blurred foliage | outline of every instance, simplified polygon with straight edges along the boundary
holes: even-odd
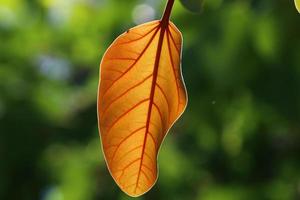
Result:
[[[180,1],[184,7],[193,12],[199,13],[202,9],[204,1],[205,0],[180,0]]]
[[[186,112],[171,131],[162,147],[159,158],[160,177],[152,190],[139,199],[260,200],[292,200],[300,199],[300,39],[300,18],[293,1],[279,0],[207,0],[200,15],[194,15],[176,2],[172,18],[184,35],[183,64],[183,72],[189,93],[189,104]],[[121,1],[115,0],[0,0],[0,200],[56,200],[131,199],[120,191],[110,176],[103,159],[98,135],[96,115],[96,96],[98,80],[98,67],[103,53],[116,36],[138,23],[160,17],[166,1],[144,0]]]

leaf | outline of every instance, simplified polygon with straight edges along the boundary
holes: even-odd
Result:
[[[180,1],[185,8],[192,12],[199,13],[201,12],[203,6],[204,0],[180,0]]]
[[[295,0],[295,5],[299,13],[300,13],[300,0]]]
[[[133,28],[128,31],[117,38],[108,49],[105,54],[100,65],[100,80],[98,94],[98,121],[102,142],[102,146],[108,168],[115,181],[122,190],[129,195],[134,197],[139,196],[150,190],[155,183],[158,176],[157,165],[157,157],[160,146],[169,129],[184,111],[187,103],[187,96],[185,86],[182,77],[180,64],[181,58],[182,37],[180,32],[173,23],[169,22],[169,17],[171,9],[167,7],[163,20],[150,22]]]

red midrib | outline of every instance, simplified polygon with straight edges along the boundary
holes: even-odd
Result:
[[[157,51],[156,54],[154,67],[153,72],[152,84],[151,87],[150,98],[146,123],[146,129],[144,138],[142,151],[141,153],[139,169],[136,183],[134,192],[135,194],[138,187],[140,176],[142,169],[143,163],[143,159],[145,154],[145,150],[147,139],[148,134],[149,132],[149,128],[152,110],[152,107],[154,103],[154,97],[156,85],[156,83],[158,75],[158,70],[161,54],[164,36],[164,34],[169,24],[169,20],[172,9],[174,2],[174,0],[168,0],[167,5],[162,18],[158,27],[162,29],[160,29],[160,34],[159,38]]]
[[[146,129],[143,144],[142,150],[140,158],[141,159],[140,162],[137,179],[135,189],[135,194],[138,187],[138,185],[142,168],[143,159],[144,157],[147,140],[149,129],[151,117],[152,109],[154,103],[154,99],[156,84],[157,79],[158,75],[158,69],[161,55],[162,47],[164,36],[165,31],[168,24],[165,25],[163,22],[160,22],[161,29],[159,38],[157,51],[156,54],[153,72],[153,76],[152,81],[150,94],[148,111],[146,123]]]

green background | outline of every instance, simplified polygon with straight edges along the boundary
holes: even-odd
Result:
[[[159,157],[159,179],[155,186],[139,199],[244,200],[295,200],[300,198],[300,16],[296,11],[293,0],[207,0],[200,14],[194,14],[186,9],[176,0],[172,16],[172,20],[182,32],[184,37],[183,60],[183,72],[189,95],[189,103],[185,113],[171,130],[161,149]],[[104,51],[117,36],[135,25],[135,21],[140,22],[143,15],[148,13],[159,20],[166,1],[150,0],[144,1],[126,0],[0,0],[0,200],[67,200],[130,199],[117,187],[106,168],[99,142],[96,113],[96,102],[99,64]]]

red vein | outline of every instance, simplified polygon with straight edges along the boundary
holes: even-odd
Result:
[[[127,52],[134,54],[136,54],[137,57],[138,55],[139,57],[140,53],[135,51],[131,49],[126,49]]]
[[[121,58],[107,58],[107,61],[122,60],[128,60],[135,61],[135,58],[125,58],[119,57]]]
[[[136,174],[135,172],[134,174],[132,174],[129,176],[123,181],[125,183],[123,183],[120,181],[121,186],[124,187],[126,184],[127,180],[128,180],[133,177],[137,175]],[[135,183],[131,184],[130,185],[134,186]]]
[[[141,169],[141,173],[143,173],[148,182],[151,183],[151,181],[149,177],[147,176],[146,172]]]
[[[154,143],[155,150],[156,148],[157,150],[157,146],[156,141],[152,133],[150,132],[148,132],[148,133],[153,141]]]
[[[161,87],[157,82],[156,85],[158,87],[162,94],[167,104],[168,112],[168,121],[169,123],[169,118],[171,114],[170,112],[171,112],[170,106],[169,102],[165,93]]]
[[[168,79],[167,78],[159,74],[158,73],[158,77],[161,79],[165,80],[167,83]]]
[[[119,45],[130,44],[130,43],[138,41],[144,38],[156,29],[159,25],[158,25],[153,28],[148,32],[141,37],[128,41],[120,43],[117,43],[117,45]]]
[[[109,68],[107,69],[106,70],[106,71],[110,71],[117,72],[122,74],[123,72],[119,70],[113,68]]]
[[[123,188],[124,190],[136,185],[136,183],[131,184],[126,186],[123,186]]]
[[[128,68],[126,71],[115,80],[114,81],[106,90],[103,94],[103,98],[105,95],[113,85],[125,75],[134,67],[144,54],[154,39],[157,33],[160,29],[159,27],[156,27],[157,29],[143,50],[133,64],[129,67]]]
[[[102,78],[101,80],[105,81],[109,81],[113,82],[114,80],[110,78]]]
[[[118,145],[117,145],[115,150],[111,159],[111,161],[113,161],[116,153],[120,146],[128,139],[135,134],[141,130],[145,128],[145,126],[140,128],[139,128],[132,132],[123,139],[122,139]]]
[[[142,147],[142,145],[140,145],[138,146],[133,148],[125,153],[124,154],[119,160],[119,161],[123,159],[126,155]],[[113,156],[111,160],[112,160],[111,163],[114,159],[114,158]]]
[[[107,132],[107,136],[111,130],[116,123],[123,117],[131,111],[133,110],[140,105],[145,102],[149,100],[148,98],[146,99],[145,99],[139,102],[129,109],[116,119],[108,129]]]
[[[117,181],[121,183],[121,179],[124,174],[126,169],[132,165],[141,158],[138,158],[134,160],[127,165],[126,164],[125,168],[115,171],[117,172],[122,171],[121,175],[117,178],[119,180]],[[135,175],[135,174],[136,173],[132,174]],[[132,177],[131,175],[130,178]]]
[[[178,102],[177,107],[177,111],[178,113],[180,103],[179,100],[180,102],[179,88],[176,74],[175,69],[174,63],[173,59],[172,54],[170,43],[169,33],[168,35],[167,33],[167,41],[169,53],[169,55],[171,62],[173,72],[175,80],[177,92],[177,96]],[[166,30],[169,32],[169,29]]]
[[[150,161],[151,162],[155,165],[155,163],[153,159],[152,160],[152,156],[151,158],[150,155],[146,152],[144,153],[147,158],[148,156],[148,158]],[[143,164],[142,163],[142,165],[143,165]]]
[[[151,168],[144,164],[142,164],[143,167],[147,169],[152,173],[153,177],[154,179],[155,177],[155,173],[154,172]]]
[[[130,33],[128,32],[135,34],[139,36],[143,36],[143,34],[142,34],[128,30],[127,33]]]
[[[159,114],[160,119],[161,123],[162,128],[163,126],[162,130],[164,130],[164,126],[162,113],[161,112],[159,108],[155,102],[153,102],[154,107],[156,108]]]
[[[150,121],[150,123],[149,121],[150,125],[154,126],[157,130],[159,132],[161,128],[161,132],[162,131],[161,127],[160,127],[156,124]],[[149,132],[149,131],[148,130],[148,132]]]
[[[129,167],[136,162],[140,160],[140,158],[138,158],[132,161],[128,164],[122,169],[116,171],[116,172],[121,171],[122,171],[122,173],[120,177],[118,178],[120,179],[124,173],[125,170]]]
[[[146,77],[141,81],[129,88],[113,100],[111,101],[103,111],[101,115],[104,116],[105,112],[107,111],[109,107],[119,99],[121,98],[125,95],[130,91],[141,85],[153,75],[151,73],[150,75]]]
[[[173,32],[177,33],[178,31],[179,30],[175,27],[177,26],[174,26],[171,22],[168,27],[170,27],[173,31]],[[170,32],[171,32],[171,31],[170,30]]]
[[[138,183],[140,178],[141,171],[144,155],[147,139],[149,129],[150,119],[151,119],[152,107],[154,101],[155,87],[157,79],[158,71],[159,64],[161,55],[163,41],[165,30],[165,29],[164,25],[162,29],[161,29],[159,38],[157,51],[155,59],[152,82],[150,94],[150,99],[149,103],[147,119],[146,124],[146,129],[143,143],[143,147],[141,153],[140,167],[139,167],[137,179],[136,184],[135,192],[136,192]]]
[[[180,50],[178,48],[174,38],[170,30],[168,28],[167,30],[168,32],[175,47],[175,49],[176,49],[178,54],[180,55]],[[172,28],[174,27],[170,26],[168,26]]]

